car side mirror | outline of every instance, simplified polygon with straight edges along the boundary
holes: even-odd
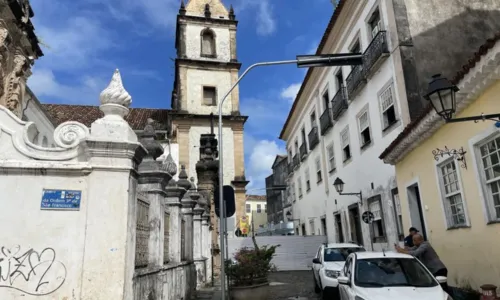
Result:
[[[341,276],[337,278],[339,284],[348,285],[350,285],[350,280],[347,278],[349,277]]]
[[[447,277],[443,276],[437,276],[436,279],[440,284],[443,284],[447,282]]]
[[[321,264],[321,261],[317,258],[315,258],[312,260],[313,264]]]

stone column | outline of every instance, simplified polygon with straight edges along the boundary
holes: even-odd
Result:
[[[206,263],[207,259],[203,254],[203,241],[204,237],[202,231],[202,216],[205,211],[206,202],[203,197],[199,197],[198,203],[193,210],[194,215],[193,232],[193,250],[194,260],[196,268],[196,272],[197,288],[202,286],[206,281]]]
[[[142,145],[146,148],[148,154],[139,166],[139,183],[138,190],[148,195],[150,203],[149,210],[149,218],[150,230],[148,248],[148,267],[162,267],[164,260],[164,221],[165,208],[164,206],[166,195],[164,189],[166,185],[176,173],[176,168],[175,164],[163,164],[155,160],[163,154],[163,148],[160,143],[155,140],[155,131],[152,125],[153,120],[148,119],[147,124],[143,131],[140,141]]]
[[[186,189],[178,185],[178,183],[174,180],[170,180],[165,190],[166,192],[166,200],[165,205],[169,208],[170,216],[169,239],[170,237],[169,254],[169,261],[173,263],[181,263],[181,224],[182,220],[181,207],[181,200],[185,193],[186,193]]]
[[[200,195],[196,196],[197,193],[191,190],[193,187],[193,183],[188,181],[190,186],[190,190],[185,194],[181,202],[182,206],[182,212],[184,216],[185,224],[185,245],[184,243],[185,251],[185,261],[192,262],[194,258],[193,253],[193,207],[197,204],[197,200]],[[184,168],[179,175],[180,180],[183,179],[187,179],[187,175]],[[193,200],[194,197],[196,200]]]
[[[205,280],[207,283],[211,282],[212,272],[211,241],[209,213],[205,211],[203,215],[201,216],[202,220],[201,226],[202,244],[202,257],[206,259],[206,264],[205,262],[206,270],[206,275]]]
[[[144,147],[139,143],[136,135],[124,118],[128,113],[128,108],[131,102],[131,97],[124,88],[121,79],[120,73],[116,69],[110,84],[100,95],[100,110],[104,113],[104,117],[95,121],[91,126],[91,135],[85,142],[86,148],[83,154],[87,156],[92,171],[87,180],[88,187],[87,198],[87,225],[84,238],[86,247],[83,254],[81,281],[82,285],[80,299],[133,299],[132,281],[135,269],[135,249],[137,194],[137,166],[147,153]],[[104,261],[107,267],[103,267]],[[105,278],[105,282],[100,279]]]

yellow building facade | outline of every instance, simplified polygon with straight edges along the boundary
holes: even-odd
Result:
[[[398,189],[405,232],[412,226],[416,227],[426,236],[448,268],[449,284],[457,286],[470,286],[476,289],[482,284],[489,283],[500,286],[500,129],[494,121],[445,123],[433,110],[429,110],[423,116],[410,124],[380,157],[387,163],[395,165]],[[469,61],[453,80],[460,90],[457,94],[457,112],[454,118],[500,113],[500,41],[491,40]]]

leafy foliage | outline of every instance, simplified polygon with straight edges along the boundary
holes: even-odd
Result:
[[[225,264],[227,272],[233,286],[250,286],[267,282],[268,273],[277,270],[271,262],[276,250],[280,245],[258,247],[254,236],[252,239],[255,247],[251,248],[241,248],[234,256],[234,260],[227,260]]]

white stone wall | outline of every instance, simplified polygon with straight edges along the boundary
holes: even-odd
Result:
[[[186,26],[186,54],[188,59],[213,60],[228,62],[230,61],[230,32],[228,26],[220,27],[216,25],[209,27],[215,34],[216,51],[217,57],[215,58],[207,58],[201,56],[201,32],[208,27],[206,26],[195,24],[189,24],[189,22]]]
[[[41,146],[46,143],[45,147],[46,146],[53,146],[54,144],[53,136],[54,130],[54,126],[42,110],[40,103],[36,100],[32,94],[27,91],[23,105],[25,119],[36,124],[39,134],[35,138],[33,142],[37,145]],[[44,144],[44,140],[46,141]]]
[[[187,110],[192,113],[209,115],[207,114],[214,113],[216,116],[218,112],[218,106],[211,106],[203,105],[203,86],[211,86],[216,87],[217,98],[218,102],[231,87],[231,76],[230,72],[222,70],[221,71],[211,70],[187,69]],[[225,101],[223,107],[223,114],[228,115],[232,113],[232,98],[230,94]]]
[[[234,144],[233,133],[231,128],[223,128],[223,146],[224,156],[223,160],[224,174],[224,185],[231,185],[231,181],[233,181],[235,176],[234,153]],[[195,126],[190,128],[189,137],[189,171],[188,175],[197,178],[196,173],[196,164],[199,160],[199,156],[200,138],[201,134],[210,133],[210,128],[201,126]],[[216,137],[219,142],[221,141],[216,133]]]
[[[344,193],[363,192],[363,204],[360,209],[360,215],[368,208],[366,199],[376,195],[382,196],[383,216],[387,243],[374,245],[375,249],[390,248],[397,238],[397,230],[392,203],[391,190],[396,187],[394,167],[383,163],[378,157],[403,128],[405,123],[401,107],[407,107],[397,103],[397,114],[400,122],[387,131],[382,132],[382,121],[378,93],[391,82],[394,84],[395,98],[397,102],[406,100],[400,87],[403,79],[397,54],[392,54],[387,59],[368,80],[366,85],[353,97],[349,97],[349,107],[325,136],[319,136],[320,142],[312,152],[308,149],[308,155],[291,177],[295,185],[296,200],[292,204],[293,219],[300,219],[300,225],[305,224],[306,234],[312,234],[310,225],[312,221],[316,233],[321,229],[321,217],[326,216],[328,242],[335,242],[335,234],[334,213],[341,212],[345,240],[350,241],[353,229],[346,218],[349,206],[355,204],[360,200],[357,196],[338,195],[333,186],[333,181],[338,177],[345,181]],[[310,113],[316,111],[318,130],[320,126],[319,119],[326,107],[320,97],[328,88],[331,101],[338,88],[334,77],[340,68],[323,68],[319,78],[310,90],[305,108],[294,112],[299,115],[297,122],[288,125],[292,127],[286,146],[295,155],[295,140],[302,144],[300,129],[305,126],[306,138],[311,129]],[[349,49],[356,37],[360,37],[361,51],[365,50],[371,41],[366,22],[376,6],[379,5],[384,29],[388,30],[387,39],[391,41],[391,35],[396,33],[389,30],[393,21],[386,9],[386,0],[377,1],[370,0],[364,5],[359,1],[357,15],[345,27],[345,31],[332,47],[324,49],[323,53],[341,53],[350,52]],[[364,109],[368,109],[370,122],[372,144],[362,150],[358,126],[358,115]],[[350,145],[352,158],[348,163],[343,164],[340,133],[348,124],[349,128]],[[337,170],[329,174],[327,146],[333,142]],[[365,247],[370,248],[370,235],[369,226],[362,222],[362,233]],[[316,183],[316,157],[321,159],[322,182]],[[305,171],[308,167],[310,175],[311,187],[310,192],[306,192]],[[342,67],[344,80],[350,74],[351,66]],[[300,175],[303,197],[299,198],[297,181]],[[395,47],[389,43],[389,51],[392,53]],[[295,225],[303,233],[297,221]]]

